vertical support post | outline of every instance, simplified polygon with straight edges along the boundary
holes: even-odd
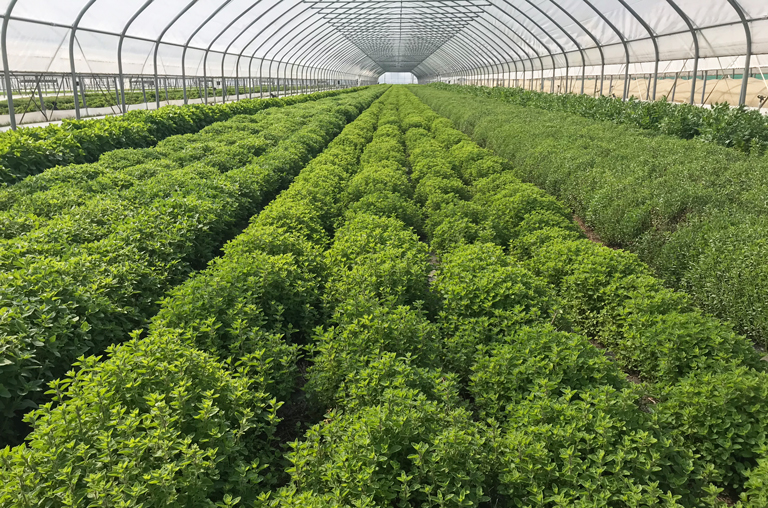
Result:
[[[39,82],[38,80],[37,89],[38,93],[38,97],[40,104],[40,109],[43,115],[46,120],[48,119],[45,104],[42,93],[41,87]]]
[[[672,89],[671,94],[670,102],[674,102],[676,90],[676,87],[678,79],[679,73],[675,73],[675,76]]]
[[[70,69],[72,77],[73,96],[75,100],[75,109],[76,119],[80,120],[80,111],[79,102],[77,98],[78,97],[76,69],[74,58],[74,41],[75,43],[77,29],[82,18],[96,0],[89,0],[87,4],[82,7],[72,25],[69,40],[69,51]]]
[[[167,103],[169,101],[168,86],[168,78],[166,77],[163,78],[164,83],[165,93],[165,99]]]
[[[114,77],[114,82],[116,97],[116,103],[119,107],[120,105],[120,91],[118,85],[117,77]]]
[[[144,103],[145,103],[145,109],[148,109],[148,103],[146,93],[146,89],[145,82],[143,76],[141,78],[141,85]]]
[[[81,75],[81,79],[82,83],[80,89],[80,94],[82,98],[84,108],[87,108],[86,97],[85,91],[86,93],[85,81],[83,77]]]
[[[11,0],[6,10],[2,25],[2,32],[0,35],[0,49],[2,52],[2,57],[6,95],[10,118],[10,123],[11,129],[15,131],[17,128],[15,116],[15,111],[13,99],[12,86],[7,47],[7,37],[8,25],[12,11],[16,4],[17,0]]]

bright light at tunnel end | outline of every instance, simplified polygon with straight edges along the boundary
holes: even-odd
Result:
[[[415,75],[409,72],[387,72],[379,77],[378,84],[418,84],[418,80]]]

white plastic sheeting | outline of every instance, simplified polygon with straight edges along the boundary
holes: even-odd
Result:
[[[675,72],[751,66],[753,55],[768,55],[768,0],[286,0],[0,0],[0,12],[3,16],[2,47],[9,72],[155,75],[298,78],[325,70],[345,79],[374,80],[386,72],[411,72],[424,81],[450,76],[492,76],[498,79],[550,78],[558,76]]]

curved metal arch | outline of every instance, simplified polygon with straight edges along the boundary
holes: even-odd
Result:
[[[342,58],[346,58],[354,54],[355,52],[360,50],[356,45],[350,44],[344,52],[340,54],[336,57],[337,61],[340,62]],[[322,65],[327,65],[331,62],[334,57],[333,53],[329,53],[325,55],[319,55],[321,59],[317,62],[316,66],[323,69]],[[330,66],[323,68],[328,72],[332,74],[339,71],[335,68]]]
[[[628,85],[629,67],[631,60],[629,52],[628,43],[627,39],[621,31],[601,12],[588,0],[581,0],[587,5],[615,32],[620,39],[625,52],[625,74],[623,96],[623,100],[626,100],[627,96]]]
[[[314,60],[314,55],[325,47],[320,44],[324,44],[328,41],[337,40],[341,41],[345,40],[344,36],[329,25],[324,25],[318,33],[320,34],[319,39],[306,39],[302,44],[299,55],[296,59],[295,63],[303,68],[304,76],[315,71],[315,77],[306,79],[313,79],[317,84],[319,81],[319,75],[326,69],[321,69],[316,66]],[[310,45],[311,42],[315,42],[317,40],[316,45]],[[305,47],[309,48],[305,51]]]
[[[302,56],[297,61],[299,65],[303,65],[309,69],[316,68],[315,60],[319,52],[323,50],[323,46],[318,45],[310,48],[308,52],[302,52]],[[330,38],[331,40],[337,37],[341,40],[349,42],[344,35],[340,33],[331,27],[331,29],[329,33],[320,40],[324,43]],[[375,61],[371,60],[364,52],[363,55],[368,58],[374,65],[378,66]],[[379,67],[379,70],[383,71],[384,70]],[[372,69],[374,75],[376,71]],[[350,45],[351,48],[354,45]]]
[[[478,19],[488,24],[492,30],[500,32],[503,37],[500,38],[509,49],[520,59],[519,53],[510,45],[510,42],[519,48],[519,50],[529,58],[531,58],[524,49],[518,45],[516,41],[497,29],[490,21],[480,17]],[[460,72],[464,73],[473,71],[478,66],[469,54],[463,51],[463,48],[461,47],[454,49],[454,53],[468,55],[465,61],[466,65],[460,68]],[[434,53],[423,62],[429,64],[429,60],[433,58],[437,59],[441,58],[439,51]],[[449,44],[455,43],[456,37],[454,37],[439,49],[442,50],[447,51]],[[477,27],[478,33],[483,33]],[[505,54],[504,50],[499,53]],[[461,31],[458,35],[457,36],[461,36]]]
[[[627,4],[625,0],[617,0],[643,27],[648,33],[653,43],[655,55],[655,60],[653,80],[653,94],[654,100],[656,96],[660,55],[657,36],[652,29],[644,19],[636,13],[637,12]],[[629,86],[628,79],[625,79],[625,88],[626,86],[625,99],[628,94]],[[628,76],[628,64],[627,65],[627,78]]]
[[[320,44],[325,44],[327,41],[336,39],[341,40],[345,40],[343,36],[330,25],[324,25],[318,33],[321,34],[319,39],[307,39],[303,41],[295,61],[297,65],[301,66],[303,70],[304,79],[314,80],[317,83],[320,79],[317,77],[322,69],[317,68],[313,61],[314,55],[324,47]],[[307,77],[307,73],[312,73],[313,71],[316,73],[314,78]],[[318,42],[314,45],[309,45],[316,40]]]
[[[492,24],[489,20],[479,17],[479,21],[487,23],[491,29],[496,31],[501,34],[502,38],[511,50],[520,61],[523,66],[523,73],[525,73],[525,62],[526,60],[532,63],[532,56],[523,48],[518,43],[518,42]],[[512,45],[516,46],[519,50],[527,58],[522,58],[518,52],[512,47]],[[505,26],[504,23],[494,17],[495,19]],[[443,46],[447,50],[447,43]]]
[[[562,12],[578,26],[594,43],[599,52],[601,60],[600,89],[600,95],[603,96],[603,87],[605,71],[605,57],[603,49],[603,46],[594,34],[583,25],[576,17],[554,0],[549,0],[552,4]],[[586,79],[586,75],[582,75],[582,82],[581,93],[584,94],[584,83]]]
[[[264,41],[262,43],[254,52],[252,58],[259,49],[275,35],[280,31],[278,29]],[[279,41],[278,41],[270,47],[265,53],[264,57],[266,58],[275,46]],[[352,49],[348,54],[352,54],[356,50],[361,51],[353,44],[349,44]],[[270,59],[269,75],[271,78],[271,67],[274,62],[274,58]],[[264,59],[262,58],[260,65],[260,77],[263,72],[263,63]],[[341,40],[348,40],[344,35],[337,31],[333,30],[341,36]],[[333,57],[333,54],[329,53],[329,57]],[[347,54],[344,55],[346,58]],[[323,48],[318,48],[319,50]]]
[[[482,58],[478,60],[478,55],[474,55],[474,60],[472,53],[467,49],[463,49],[461,50],[468,59],[473,63],[475,72],[477,73],[481,82],[485,79],[482,74],[484,68],[487,69],[494,65],[495,62],[488,55],[488,59]],[[452,38],[452,41],[463,40],[469,43],[473,42],[463,30]],[[487,56],[485,52],[479,52],[480,55]],[[466,31],[469,27],[465,27]],[[487,43],[490,39],[486,39]]]
[[[551,90],[553,93],[554,89],[555,73],[556,65],[553,53],[543,41],[533,34],[534,33],[513,16],[507,14],[504,10],[499,9],[515,22],[519,25],[545,49],[549,55],[552,63],[552,71]],[[539,25],[517,7],[508,0],[502,0],[505,4],[514,9],[537,26]],[[542,77],[542,87],[543,89],[544,69],[543,61],[540,58]],[[553,37],[549,36],[557,45],[563,49]],[[518,35],[523,41],[523,38]],[[565,55],[564,50],[562,55]]]
[[[212,12],[191,34],[183,46],[181,63],[184,103],[188,104],[186,89],[186,66],[185,61],[187,51],[192,40],[221,10],[233,0],[224,0],[219,7]],[[170,22],[158,39],[158,46],[165,33],[191,6],[190,4],[185,11],[180,13],[175,19]],[[204,100],[207,105],[207,82],[205,82],[205,95]],[[192,4],[195,3],[199,0],[193,0]],[[155,73],[157,69],[157,67],[155,63]]]
[[[520,36],[514,28],[510,27],[500,19],[491,13],[487,11],[485,12],[492,17],[515,35],[519,39],[527,44],[534,52],[539,62],[542,74],[541,78],[542,82],[542,90],[543,88],[543,80],[544,64],[540,54],[535,50],[531,44],[527,42],[524,38]],[[541,46],[545,48],[549,54],[553,65],[553,78],[552,83],[554,87],[554,76],[555,62],[554,57],[549,49],[541,40],[536,37],[523,25],[512,16],[496,6],[499,10],[526,30]],[[534,78],[534,65],[532,57],[518,44],[516,40],[510,37],[502,31],[498,32],[505,36],[523,52],[531,64],[531,82]],[[498,28],[491,23],[489,23],[492,29]],[[488,22],[482,16],[478,19]],[[502,0],[509,5],[511,4],[506,0]]]
[[[169,29],[187,12],[199,1],[197,0],[191,0],[162,30],[160,36],[156,39],[155,44],[158,48],[162,38]],[[184,103],[187,104],[186,89],[186,77],[184,74],[184,61],[182,57],[182,85],[184,93]],[[155,63],[155,72],[157,67]],[[186,45],[184,49],[186,52]]]
[[[308,3],[306,8],[295,14],[291,17],[276,30],[275,30],[273,35],[276,35],[287,26],[292,23],[300,16],[312,8],[315,3]],[[284,40],[286,36],[290,35],[290,30],[277,39],[264,54],[266,58],[274,48]],[[279,97],[280,90],[279,87],[279,77],[280,61],[278,61],[276,76],[277,78],[277,92]],[[272,66],[274,62],[274,58],[271,58],[268,70],[268,76],[272,76]],[[277,58],[279,51],[275,55]],[[262,63],[263,65],[263,58]]]
[[[308,26],[298,34],[295,40],[291,41],[291,46],[287,51],[285,57],[286,62],[290,60],[296,69],[303,68],[297,61],[297,53],[301,54],[300,52],[307,44],[311,43],[311,38],[298,37],[310,27]],[[367,55],[363,54],[360,58],[351,65],[358,65],[363,60],[367,58],[375,65],[376,65]],[[315,33],[314,29],[310,34],[313,38]],[[372,67],[368,72],[375,72]],[[364,65],[361,69],[367,70]],[[303,77],[299,78],[297,75],[297,79],[304,79]]]
[[[683,19],[689,30],[693,39],[694,45],[694,62],[692,82],[691,93],[689,103],[694,105],[698,67],[700,56],[700,45],[697,31],[688,15],[679,7],[675,1],[671,0],[666,0],[667,2],[677,13]]]
[[[12,84],[11,80],[8,54],[7,47],[7,38],[8,26],[12,12],[18,0],[10,0],[5,12],[2,25],[2,30],[0,34],[0,49],[2,52],[2,56],[6,95],[10,118],[10,123],[11,129],[15,131],[17,128],[15,116],[15,110],[13,101]]]
[[[76,65],[74,59],[74,44],[78,27],[80,22],[88,10],[97,0],[89,0],[86,5],[82,7],[72,25],[69,40],[69,56],[72,79],[73,94],[74,100],[76,119],[80,120],[81,117],[78,94],[78,87],[76,71]]]
[[[295,40],[291,40],[291,44],[290,49],[286,55],[286,60],[293,57],[298,50],[304,46],[299,44],[308,44],[311,39],[312,41],[316,33],[321,33],[326,29],[330,29],[331,27],[322,24],[323,19],[318,19],[305,27],[302,31],[297,34]],[[309,37],[302,37],[300,36],[310,29]],[[293,61],[293,65],[303,68],[296,63],[295,58]],[[316,27],[312,26],[321,23]]]
[[[311,47],[308,53],[303,54],[301,58],[297,60],[297,64],[302,66],[306,69],[315,71],[315,81],[319,83],[320,76],[324,76],[329,69],[320,66],[324,61],[322,53],[324,46],[318,46]],[[342,41],[346,40],[343,35],[329,26],[323,28],[329,29],[320,39],[324,44],[325,41],[336,40]],[[349,46],[338,56],[343,57],[353,52],[355,48]],[[319,59],[316,63],[315,58]]]
[[[490,21],[481,16],[480,16],[473,21],[475,22],[486,23],[491,31],[499,34],[498,39],[494,38],[489,38],[493,43],[498,45],[500,41],[507,46],[507,49],[512,52],[515,56],[519,58],[519,54],[511,45],[517,46],[519,50],[529,58],[530,56],[517,42],[517,41],[501,30]],[[461,33],[467,29],[475,29],[481,38],[485,37],[485,32],[480,29],[480,27],[475,27],[471,24],[464,28]],[[494,15],[486,12],[488,14],[495,20],[506,28],[509,28],[504,22]],[[503,55],[509,60],[514,60],[514,58],[509,58],[509,53],[500,48],[499,54]],[[516,33],[514,30],[510,29],[516,36],[522,40]],[[509,65],[507,61],[507,69],[509,73],[510,71]]]
[[[491,31],[495,31],[499,34],[498,39],[492,37],[491,40],[498,45],[500,41],[504,43],[509,51],[511,51],[515,56],[519,58],[519,55],[512,45],[514,45],[527,56],[530,56],[517,44],[516,40],[511,37],[488,20],[481,16],[474,21],[487,23]],[[514,61],[507,52],[502,49],[499,53],[509,59]],[[479,26],[476,29],[481,36],[485,34]],[[506,27],[504,23],[495,16],[491,14],[493,18]],[[467,28],[474,29],[473,25],[469,25]],[[508,63],[507,65],[508,72],[510,71]]]
[[[211,41],[206,48],[203,59],[203,79],[207,80],[207,59],[212,47],[225,32],[250,11],[262,2],[264,0],[257,0],[232,19]],[[222,77],[223,75],[223,70],[225,63],[226,56],[228,52],[229,46],[222,52]],[[226,87],[224,81],[222,81],[222,101],[225,101]]]
[[[537,27],[541,31],[549,37],[556,46],[560,49],[561,53],[565,59],[566,65],[565,70],[566,84],[568,83],[570,63],[566,50],[555,38],[530,16],[529,16],[516,6],[511,4],[508,0],[502,0],[512,7]],[[547,49],[550,55],[552,62],[552,80],[551,91],[553,94],[554,90],[555,72],[557,68],[552,52],[548,48],[541,40],[537,38],[537,42]]]
[[[452,56],[463,62],[463,68],[461,68],[461,72],[467,76],[472,76],[473,81],[477,75],[477,71],[479,68],[477,60],[474,59],[472,54],[466,49],[460,46],[451,51]],[[466,40],[461,32],[460,32],[444,45],[440,49],[447,49],[448,43],[455,43],[457,39]],[[481,65],[488,65],[488,62],[481,62]],[[439,55],[432,54],[436,57],[434,58],[439,58]]]
[[[746,96],[749,79],[749,72],[751,67],[752,45],[752,37],[749,22],[746,17],[743,10],[736,0],[727,0],[730,5],[735,9],[741,21],[745,31],[746,41],[746,52],[745,67],[743,75],[739,101],[740,106],[746,104]]]
[[[523,38],[518,35],[516,31],[495,15],[484,9],[484,12],[476,17],[448,41],[441,46],[444,47],[453,40],[460,34],[466,30],[472,28],[473,23],[480,21],[487,23],[493,32],[497,32],[502,35],[501,40],[516,54],[518,53],[513,50],[507,41],[507,39],[517,46],[524,55],[531,59],[530,55],[514,40],[488,20],[483,17],[483,14],[488,14],[501,25],[508,29],[518,37],[522,41],[540,58],[539,52]],[[482,67],[476,69],[478,72],[482,72],[483,67],[488,69],[491,67],[501,66],[504,62],[491,61],[491,63],[484,63]],[[478,29],[477,32],[481,38],[485,38],[485,33]],[[487,38],[489,40],[498,45],[498,39]],[[502,50],[498,53],[507,55],[505,51]],[[425,61],[432,57],[435,53],[424,60]],[[439,3],[444,6],[444,1]],[[507,68],[509,72],[509,66],[507,63]],[[489,78],[490,81],[490,73]]]
[[[279,30],[275,30],[268,37],[264,39],[254,51],[251,56],[251,62],[255,55],[273,36],[277,34]],[[266,31],[283,16],[301,4],[295,4],[288,9],[280,16],[271,21],[262,31]],[[260,84],[262,79],[264,59],[269,55],[267,51],[261,59],[259,69],[259,76]],[[289,22],[296,18],[299,15],[310,9],[312,4],[308,4],[309,6],[292,17]],[[283,23],[280,28],[281,30],[287,23]],[[260,88],[260,98],[262,95],[261,86]],[[272,61],[270,59],[270,70]],[[271,92],[271,81],[270,83],[270,94]],[[270,75],[271,77],[271,70]]]
[[[295,44],[291,44],[289,49],[287,49],[285,55],[278,60],[278,64],[277,73],[279,76],[279,69],[280,63],[285,63],[287,69],[288,64],[296,66],[296,63],[290,61],[293,49],[295,46]],[[349,65],[350,69],[360,61],[365,59],[368,56],[363,53],[361,57],[354,62]],[[290,43],[293,43],[295,39],[299,37],[308,27],[300,32],[290,39]],[[282,51],[288,46],[284,45],[276,52],[275,57],[279,56],[281,51]],[[291,78],[292,80],[293,71],[291,71]],[[270,74],[271,72],[271,66],[270,68]]]
[[[437,64],[443,68],[447,67],[451,69],[454,74],[462,77],[462,79],[469,80],[470,76],[474,76],[474,71],[477,67],[477,63],[471,59],[470,55],[461,49],[451,52],[450,58],[443,58],[442,53],[447,52],[447,43],[428,58],[423,61],[421,65],[432,67],[431,59],[438,60]],[[456,61],[460,65],[454,65]],[[452,40],[451,43],[456,42]]]
[[[582,76],[584,76],[586,69],[586,57],[585,52],[582,46],[571,33],[565,30],[559,22],[554,19],[554,17],[549,14],[531,0],[525,0],[531,7],[535,9],[543,15],[567,37],[568,37],[580,53],[582,65]],[[565,92],[568,93],[568,72],[566,72],[566,88]],[[582,78],[582,88],[581,93],[583,94],[583,89],[584,81]],[[566,54],[564,48],[561,48],[565,57]],[[566,64],[568,65],[567,55],[566,57]]]
[[[125,98],[125,91],[123,67],[122,54],[123,45],[127,32],[133,23],[154,1],[155,0],[147,0],[131,17],[124,26],[120,34],[117,51],[118,75],[120,90],[122,104],[121,107],[122,114],[127,114],[127,106]]]

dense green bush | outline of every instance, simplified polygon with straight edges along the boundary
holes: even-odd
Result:
[[[298,488],[324,495],[330,494],[337,502],[355,506],[445,506],[449,507],[476,506],[487,499],[483,487],[488,467],[485,442],[481,426],[474,422],[468,411],[431,400],[418,390],[406,388],[389,388],[380,395],[376,403],[349,413],[334,411],[328,413],[324,422],[312,427],[302,441],[293,444],[288,457],[291,463],[291,484],[286,495]]]
[[[534,397],[557,398],[568,392],[580,393],[586,390],[605,385],[618,389],[626,388],[628,383],[617,367],[601,352],[589,343],[585,337],[556,331],[550,328],[522,328],[499,340],[497,345],[488,348],[472,367],[472,374],[469,388],[481,416],[504,420],[509,407]]]
[[[277,459],[272,443],[278,420],[276,413],[278,406],[262,388],[266,380],[231,372],[212,356],[184,345],[174,333],[169,332],[108,349],[109,359],[101,363],[98,357],[87,357],[80,362],[78,372],[52,383],[50,392],[56,405],[47,404],[25,417],[36,428],[27,445],[0,450],[1,473],[0,500],[3,504],[23,507],[81,505],[207,506],[229,494],[249,500],[275,480],[262,474],[265,467]]]
[[[477,243],[460,247],[444,255],[432,289],[442,300],[438,321],[440,328],[445,361],[449,369],[466,377],[479,348],[492,344],[521,327],[553,318],[555,301],[547,285],[506,255],[500,247],[485,243]]]
[[[506,416],[508,422],[497,446],[499,450],[500,493],[511,500],[518,500],[523,505],[554,506],[667,506],[671,507],[692,506],[688,491],[696,486],[693,453],[687,449],[678,435],[665,433],[658,424],[658,418],[638,410],[636,396],[631,390],[619,391],[606,386],[579,391],[567,390],[560,396],[532,396],[527,400],[509,406]]]
[[[205,126],[239,114],[253,114],[267,108],[296,104],[356,91],[361,88],[355,88],[274,99],[245,99],[238,102],[214,105],[167,106],[155,111],[132,111],[122,116],[108,117],[97,120],[66,120],[60,125],[51,125],[41,128],[25,128],[0,134],[0,183],[10,184],[54,166],[95,161],[102,153],[119,148],[147,147],[170,135],[197,131]]]
[[[762,344],[768,335],[765,307],[767,280],[761,262],[767,241],[765,222],[768,166],[764,157],[755,158],[712,144],[676,139],[624,126],[552,112],[532,109],[425,87],[417,87],[412,90],[442,114],[447,115],[476,141],[511,162],[516,175],[558,197],[609,245],[632,249],[673,287],[690,292],[694,302],[704,311],[731,321],[737,330]],[[740,115],[720,109],[712,115]],[[728,137],[728,128],[723,127],[723,139]]]
[[[661,419],[681,433],[688,447],[701,457],[701,461],[712,464],[723,485],[739,490],[745,485],[745,472],[756,465],[757,459],[761,457],[760,450],[768,444],[768,408],[765,403],[768,396],[768,379],[765,374],[742,367],[710,372],[699,372],[664,390],[660,390],[660,402],[654,409]]]
[[[300,232],[276,228],[269,216],[259,214],[248,229],[225,247],[223,256],[165,297],[145,339],[109,347],[110,359],[86,358],[63,380],[51,383],[53,402],[26,416],[33,429],[27,444],[0,452],[0,501],[25,506],[99,504],[158,506],[231,506],[238,503],[249,505],[282,478],[278,445],[285,438],[278,411],[293,394],[298,371],[298,347],[290,341],[317,324],[321,282],[325,272],[320,247]],[[310,163],[297,188],[312,184],[333,159],[356,163],[363,146],[333,141],[329,149]],[[373,136],[370,120],[377,108],[363,114],[363,126],[349,126],[352,137]],[[455,388],[440,384],[437,376],[418,370],[422,380],[442,387],[433,393],[455,394]],[[302,196],[286,191],[267,207],[276,208]]]
[[[482,86],[461,86],[439,83],[431,85],[438,89],[495,99],[506,103],[545,110],[571,113],[591,119],[629,125],[687,139],[694,138],[747,152],[756,151],[763,154],[768,148],[768,123],[760,112],[749,110],[745,107],[732,108],[726,103],[715,104],[712,108],[703,108],[693,105],[668,102],[665,97],[657,101],[644,101],[631,97],[628,101],[608,96],[595,97],[576,94],[552,94],[518,88],[490,88]]]
[[[326,252],[326,262],[329,268],[329,277],[325,298],[329,305],[357,296],[370,296],[382,299],[392,299],[393,303],[406,305],[428,300],[428,282],[427,275],[430,271],[427,246],[419,241],[415,233],[409,230],[398,220],[361,213],[355,216],[337,231],[333,246]]]
[[[0,305],[8,310],[0,316],[0,332],[8,359],[0,367],[4,380],[0,403],[4,416],[3,439],[14,439],[15,415],[42,400],[43,383],[62,375],[77,357],[87,352],[100,351],[110,344],[123,339],[129,331],[140,326],[158,310],[157,302],[169,288],[180,283],[194,270],[202,269],[226,240],[234,236],[239,226],[295,175],[322,146],[333,138],[343,126],[345,116],[333,114],[333,98],[328,106],[310,105],[316,112],[314,121],[302,127],[312,135],[305,139],[300,130],[257,158],[249,166],[222,174],[212,169],[202,170],[210,178],[192,178],[193,172],[155,195],[155,200],[140,208],[140,214],[120,224],[105,238],[78,246],[69,246],[61,259],[42,257],[19,258],[14,270],[4,273],[0,285]],[[364,91],[361,102],[350,96],[356,107],[365,108],[381,91]],[[137,194],[145,187],[135,186],[125,192]],[[318,133],[325,137],[321,144]]]

